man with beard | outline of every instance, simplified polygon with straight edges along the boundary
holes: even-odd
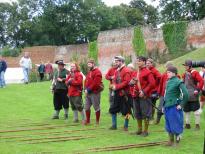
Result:
[[[148,132],[149,120],[151,119],[152,115],[152,106],[151,95],[152,91],[155,86],[155,80],[151,71],[146,68],[146,58],[142,56],[138,56],[137,59],[136,63],[138,67],[136,72],[135,77],[133,77],[129,84],[132,85],[134,85],[134,92],[136,93],[134,98],[133,101],[133,106],[135,118],[137,119],[138,126],[138,130],[136,133],[136,135],[140,135],[144,137],[148,136]],[[144,131],[142,131],[142,122],[144,119]],[[132,96],[134,96],[133,93]]]
[[[184,73],[183,78],[185,84],[187,89],[188,89],[189,95],[190,96],[188,101],[184,107],[185,116],[185,120],[186,124],[185,127],[186,129],[190,129],[191,128],[190,123],[190,116],[191,112],[194,112],[195,118],[195,129],[198,130],[200,129],[200,109],[199,96],[199,92],[202,90],[203,86],[203,80],[199,73],[199,72],[192,68],[192,61],[190,60],[186,60],[184,64],[186,72]]]
[[[115,73],[113,82],[110,86],[110,90],[111,88],[114,92],[114,103],[111,107],[110,105],[109,113],[110,112],[112,116],[112,126],[109,128],[112,130],[116,130],[117,128],[117,113],[121,112],[124,117],[125,117],[124,126],[124,131],[128,131],[128,125],[131,112],[131,106],[129,101],[130,99],[128,94],[129,92],[129,83],[131,78],[130,69],[125,66],[125,58],[121,56],[117,56],[115,57],[115,61],[117,68],[117,69]]]
[[[82,96],[83,80],[83,76],[81,72],[80,73],[80,68],[78,64],[76,62],[72,62],[70,66],[71,67],[71,71],[67,78],[66,79],[66,83],[68,87],[68,94],[72,110],[73,110],[74,116],[74,122],[78,122],[78,110],[81,114],[82,118],[82,124],[85,124],[85,113],[83,105]]]
[[[91,112],[90,109],[93,104],[93,106],[95,111],[96,117],[96,125],[100,124],[99,123],[100,117],[100,103],[101,91],[103,90],[102,75],[101,71],[96,67],[95,62],[93,59],[90,59],[87,64],[89,71],[87,75],[86,74],[85,85],[85,91],[86,101],[85,105],[86,115],[86,124],[90,124],[90,116]]]

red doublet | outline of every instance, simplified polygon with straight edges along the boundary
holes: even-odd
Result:
[[[110,68],[106,74],[105,78],[110,81],[110,83],[111,85],[113,80],[111,79],[112,75],[113,77],[117,69],[116,67],[111,67],[113,68]]]
[[[189,73],[191,73],[191,75],[193,79],[196,83],[196,89],[198,90],[202,90],[204,84],[203,79],[200,75],[198,71],[194,70],[190,70]],[[184,81],[185,79],[185,74],[182,75],[183,79]]]
[[[100,88],[102,81],[102,75],[101,71],[97,68],[93,68],[95,69],[90,70],[86,76],[85,83],[85,89],[94,93],[98,93],[101,87]]]
[[[161,75],[159,71],[154,67],[150,67],[149,69],[153,75],[153,76],[155,80],[155,84],[156,82],[154,89],[153,87],[153,91],[157,91],[157,89],[158,89],[161,78]]]
[[[160,96],[164,96],[166,85],[166,83],[168,79],[167,77],[167,73],[166,72],[162,74],[160,82],[158,88],[158,93]]]
[[[116,70],[114,77],[114,83],[113,83],[115,87],[115,88],[118,92],[119,89],[119,95],[121,96],[125,95],[123,93],[123,91],[128,94],[129,92],[129,85],[128,85],[131,79],[131,74],[130,69],[125,66],[120,67],[122,68]],[[120,81],[117,80],[121,79],[120,80]]]
[[[66,79],[66,84],[67,84],[69,79],[71,79],[71,82],[69,82],[68,92],[68,96],[81,96],[82,92],[83,82],[83,77],[80,71],[75,71],[73,75],[72,74],[71,72],[68,77]]]
[[[137,91],[142,90],[147,97],[150,97],[153,91],[153,89],[155,86],[155,80],[153,76],[153,75],[150,70],[149,70],[146,67],[140,68],[139,73],[139,81],[136,81],[140,83],[141,87],[141,90],[137,83],[135,86],[135,91]],[[137,78],[137,73],[139,72],[136,72],[135,76],[136,75]]]

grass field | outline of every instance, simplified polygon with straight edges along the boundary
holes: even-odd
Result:
[[[130,119],[129,132],[122,131],[123,119],[119,114],[118,119],[118,130],[114,131],[108,130],[111,124],[111,118],[108,112],[109,105],[108,100],[108,82],[104,81],[106,87],[102,94],[101,103],[101,109],[102,113],[100,126],[95,127],[95,117],[93,109],[91,115],[91,126],[83,126],[80,124],[75,125],[72,121],[73,118],[71,108],[69,111],[69,120],[63,120],[63,111],[59,120],[52,120],[51,117],[53,113],[52,95],[49,91],[50,82],[32,83],[27,85],[19,84],[8,85],[5,89],[0,89],[0,154],[39,154],[50,153],[54,154],[79,153],[92,153],[87,149],[99,148],[113,146],[124,146],[132,144],[136,144],[154,142],[165,141],[168,139],[167,134],[164,130],[164,118],[160,125],[150,125],[150,135],[145,138],[138,136],[132,135],[129,133],[136,131],[136,120]],[[122,154],[127,153],[134,154],[132,153],[141,154],[155,154],[153,153],[162,154],[199,154],[203,153],[204,134],[205,122],[205,108],[201,118],[201,131],[194,131],[194,120],[191,124],[193,129],[185,130],[179,146],[174,148],[172,147],[166,147],[163,145],[139,148],[129,148],[125,150],[115,151],[110,151],[98,152],[101,153],[105,153]],[[205,57],[204,53],[201,57],[201,59]],[[198,54],[198,50],[194,55]],[[190,58],[194,58],[192,54]],[[176,63],[179,63],[176,58]],[[205,53],[203,49],[201,52]],[[192,113],[192,118],[194,118]]]

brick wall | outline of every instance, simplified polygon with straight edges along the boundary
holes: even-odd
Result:
[[[127,27],[129,28],[124,28],[105,31],[99,33],[97,41],[98,45],[98,59],[100,68],[104,74],[110,66],[114,56],[123,54],[126,55],[132,55],[134,58],[134,51],[132,45],[132,40],[134,32],[134,27]],[[31,58],[34,64],[40,63],[40,60],[43,60],[45,62],[49,61],[53,62],[56,60],[62,59],[66,62],[69,62],[73,55],[77,53],[82,57],[87,56],[88,52],[88,44],[81,44],[77,45],[53,46],[40,46],[24,48],[23,52],[25,51],[30,52]],[[187,30],[187,49],[199,48],[205,46],[205,18],[204,20],[193,22],[189,22]],[[167,52],[167,48],[164,42],[162,29],[155,29],[150,26],[147,26],[142,28],[146,44],[146,48],[148,52],[152,52],[157,50],[161,53]],[[14,58],[9,57],[4,59],[7,60],[9,67],[19,67],[19,61],[22,55],[18,57]]]

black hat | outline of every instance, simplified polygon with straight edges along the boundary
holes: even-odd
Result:
[[[182,65],[187,66],[192,66],[192,60],[185,60],[185,63]]]
[[[59,65],[64,65],[66,64],[62,61],[64,60],[57,60],[55,63]]]
[[[125,58],[121,56],[115,56],[114,59],[115,60],[124,62],[125,60]]]
[[[137,59],[141,61],[146,62],[147,58],[143,56],[138,56]]]
[[[167,69],[167,71],[177,74],[177,72],[178,72],[176,67],[172,66],[169,66]]]

